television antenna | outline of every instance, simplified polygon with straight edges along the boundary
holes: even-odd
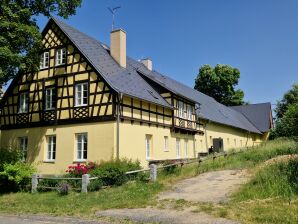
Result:
[[[118,6],[113,8],[108,7],[108,10],[111,12],[112,16],[112,32],[114,29],[114,23],[116,11],[122,7]]]

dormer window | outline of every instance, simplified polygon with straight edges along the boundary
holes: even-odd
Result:
[[[178,104],[178,115],[180,118],[184,118],[184,110],[183,106],[184,108],[183,102],[179,101]]]
[[[192,120],[192,107],[189,105],[188,104],[187,111],[187,116],[188,120]]]
[[[80,84],[76,84],[75,89],[75,106],[86,106],[88,103],[88,83],[78,83]]]
[[[62,49],[57,49],[56,54],[56,66],[62,65],[66,63],[66,48],[60,48]]]
[[[43,52],[40,57],[40,69],[43,69],[48,68],[49,64],[49,52]]]
[[[21,93],[19,99],[19,113],[24,113],[28,112],[28,94],[27,92],[25,93]]]

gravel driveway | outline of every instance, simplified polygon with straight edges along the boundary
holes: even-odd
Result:
[[[196,177],[184,180],[173,186],[171,191],[161,193],[159,196],[160,199],[183,199],[187,201],[198,202],[210,202],[215,203],[226,202],[230,193],[234,191],[239,185],[245,183],[247,180],[247,172],[244,170],[223,170],[221,171],[216,171],[204,173]]]
[[[218,171],[210,172],[199,175],[199,176],[184,180],[173,186],[171,191],[161,193],[159,196],[159,200],[166,199],[183,199],[187,201],[198,202],[205,202],[218,203],[227,201],[230,193],[236,189],[239,185],[248,180],[246,171],[240,170],[224,170],[222,171]],[[97,212],[97,216],[105,216],[117,218],[124,218],[139,222],[146,223],[148,222],[153,223],[194,224],[233,224],[237,222],[221,218],[216,218],[202,212],[192,212],[190,208],[178,211],[173,209],[142,208],[141,208],[137,209],[115,209]]]

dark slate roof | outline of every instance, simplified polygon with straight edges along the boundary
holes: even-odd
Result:
[[[237,111],[241,113],[256,127],[262,132],[268,132],[271,127],[272,127],[272,123],[271,104],[269,103],[262,103],[258,104],[253,104],[238,106],[236,106],[230,107]]]
[[[55,18],[51,18],[62,30],[92,65],[102,76],[106,81],[115,91],[134,97],[158,104],[167,107],[172,107],[141,77],[144,76],[162,86],[175,94],[186,98],[197,104],[197,113],[199,117],[215,122],[235,127],[255,133],[260,133],[260,131],[246,118],[244,114],[223,105],[219,103],[212,98],[183,84],[176,81],[156,71],[149,71],[143,64],[128,57],[127,58],[127,65],[126,69],[120,67],[116,61],[110,56],[108,47],[95,39],[91,37]]]
[[[109,51],[106,46],[101,43],[95,39],[68,25],[56,18],[51,18],[51,20],[55,22],[65,34],[73,43],[105,80],[114,90],[125,95],[131,96],[137,98],[146,100],[153,103],[167,107],[172,108],[163,97],[158,94],[146,81],[142,79],[135,69],[128,65],[126,69],[120,67],[118,63],[110,56]]]
[[[189,87],[171,78],[156,71],[150,71],[141,63],[131,59],[128,59],[128,63],[132,64],[138,71],[147,77],[151,80],[159,84],[174,93],[182,96],[191,100],[197,103],[197,115],[202,118],[215,122],[231,126],[250,131],[250,132],[259,133],[261,132],[249,121],[248,121],[244,115],[222,104],[218,103],[215,99]]]

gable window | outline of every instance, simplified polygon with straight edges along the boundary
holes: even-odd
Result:
[[[180,157],[180,139],[178,138],[176,138],[176,158],[179,159]]]
[[[21,151],[22,156],[22,160],[25,161],[27,157],[27,153],[28,141],[28,137],[20,137],[19,140],[19,147]]]
[[[184,150],[184,154],[185,158],[188,158],[188,139],[185,139],[184,144],[185,142]]]
[[[52,135],[54,136],[47,136],[47,160],[50,161],[54,161],[56,156],[56,136]]]
[[[169,151],[168,138],[168,136],[164,136],[164,150],[165,152]]]
[[[62,49],[57,49],[56,54],[56,65],[62,65],[66,63],[66,48],[60,48]]]
[[[40,69],[43,69],[48,68],[49,64],[49,52],[43,52],[40,57]]]
[[[46,110],[50,110],[55,109],[56,105],[56,101],[55,98],[56,94],[55,92],[55,88],[47,88],[45,91],[45,108]]]
[[[179,101],[178,104],[178,115],[180,118],[184,118],[184,110],[183,105],[184,107],[183,102]]]
[[[28,112],[28,94],[27,92],[25,93],[21,93],[19,99],[19,113],[24,113]]]
[[[78,134],[76,135],[77,151],[77,160],[79,161],[86,160],[87,158],[87,150],[88,142],[87,133],[80,133],[82,134]]]
[[[75,106],[86,106],[88,103],[88,84],[86,83],[78,83],[80,84],[76,84],[75,89]]]
[[[152,148],[151,143],[152,139],[152,135],[146,135],[145,140],[146,154],[146,158],[147,160],[151,158],[151,146]]]

